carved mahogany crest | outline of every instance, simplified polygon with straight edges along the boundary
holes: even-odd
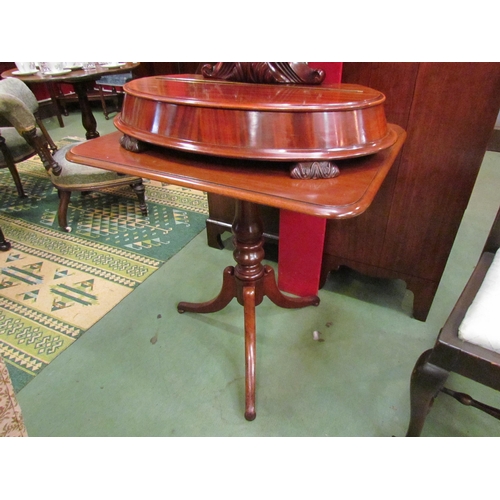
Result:
[[[305,62],[220,62],[214,65],[207,64],[202,67],[202,75],[207,78],[220,79],[230,81],[250,83],[285,84],[321,84],[326,76],[323,70],[310,68]]]

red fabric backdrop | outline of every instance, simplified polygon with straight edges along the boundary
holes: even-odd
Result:
[[[300,296],[314,295],[318,293],[325,232],[326,228],[326,219],[301,214],[284,210],[280,210],[278,273],[278,285],[281,290]],[[309,66],[316,69],[323,69],[326,74],[323,84],[341,83],[342,63],[326,62],[310,62]]]

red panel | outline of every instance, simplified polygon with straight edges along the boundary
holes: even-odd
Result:
[[[341,82],[342,70],[343,63],[329,62],[309,62],[308,64],[311,68],[316,69],[320,69],[324,70],[326,74],[325,79],[323,83],[328,84],[333,84]]]
[[[326,226],[326,219],[317,218],[289,211],[281,210],[280,214],[278,276],[278,284],[280,289],[286,292],[301,296],[316,295],[318,291]],[[342,63],[326,62],[310,62],[309,67],[316,69],[323,69],[326,74],[324,84],[341,83]]]
[[[326,226],[326,219],[301,214],[285,210],[280,210],[278,285],[281,290],[300,296],[316,295],[318,291],[325,232]]]

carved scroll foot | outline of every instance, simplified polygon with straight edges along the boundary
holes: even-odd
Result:
[[[128,151],[138,153],[142,153],[148,149],[148,144],[124,133],[120,140],[120,145]]]
[[[291,168],[290,172],[290,176],[295,179],[322,179],[333,178],[339,175],[340,171],[337,165],[330,161],[316,161],[314,162],[302,162],[294,164]]]

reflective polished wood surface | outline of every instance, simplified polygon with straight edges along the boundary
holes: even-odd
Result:
[[[208,80],[196,75],[174,75],[150,77],[134,80],[124,85],[125,97],[122,112],[115,120],[116,127],[125,134],[145,142],[186,151],[225,157],[279,161],[340,159],[371,154],[391,146],[397,139],[396,133],[387,124],[384,111],[385,96],[376,90],[357,85],[270,85]]]
[[[406,134],[399,126],[389,124],[390,129],[398,138],[393,146],[373,155],[339,161],[340,175],[334,179],[300,180],[289,178],[287,162],[269,162],[221,158],[187,153],[156,146],[144,153],[129,152],[119,145],[121,132],[113,133],[75,147],[68,153],[68,159],[75,162],[134,175],[232,197],[238,199],[326,218],[348,218],[357,216],[367,209],[381,185],[404,142]]]

